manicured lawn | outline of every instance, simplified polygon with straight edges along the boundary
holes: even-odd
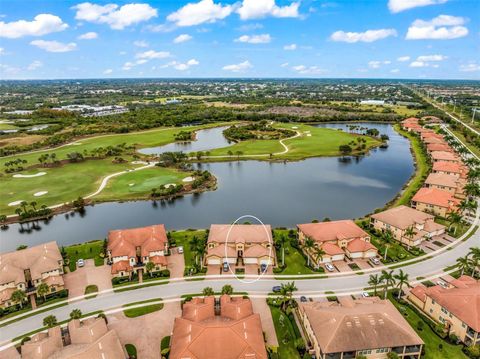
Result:
[[[190,242],[195,235],[197,238],[202,239],[206,237],[206,230],[183,230],[181,231],[172,231],[170,232],[172,239],[174,239],[176,243],[176,247],[183,246],[184,254],[185,265],[190,266],[194,265],[195,261],[195,253],[192,252],[190,248]]]
[[[424,359],[440,359],[453,358],[457,359],[468,358],[463,354],[461,345],[453,345],[448,343],[438,336],[427,324],[424,320],[407,305],[402,305],[392,298],[390,293],[390,299],[395,306],[403,313],[404,317],[425,343],[425,354]],[[418,322],[424,322],[423,329],[418,331]],[[440,351],[439,345],[444,346]]]
[[[136,347],[132,344],[125,344],[125,348],[130,359],[131,358],[136,359],[137,357],[137,351]]]
[[[300,359],[300,356],[296,348],[296,344],[295,344],[297,337],[296,332],[299,332],[293,326],[297,324],[291,322],[288,316],[284,313],[278,308],[273,306],[270,306],[272,316],[279,345],[278,350],[278,357],[282,359]]]
[[[307,264],[305,259],[298,249],[292,247],[289,240],[285,244],[285,260],[286,268],[282,272],[277,274],[285,275],[308,274],[318,274],[306,266]],[[288,230],[274,230],[274,238],[277,238],[282,235],[288,237]],[[282,252],[281,247],[277,252],[277,260],[278,264],[282,264]]]
[[[66,247],[65,246],[65,250],[69,259],[69,265],[70,271],[74,271],[76,268],[76,263],[78,259],[92,259],[93,257],[96,266],[104,265],[104,259],[100,255],[103,251],[103,240],[97,240],[79,244]]]
[[[96,285],[88,285],[85,289],[85,293],[84,293],[85,295],[94,293],[98,293],[98,286]]]
[[[136,308],[126,309],[124,311],[125,316],[129,318],[132,318],[144,315],[161,310],[162,309],[163,309],[164,304],[162,303],[158,303],[156,304],[152,304],[141,307]]]
[[[452,237],[458,238],[462,236],[470,227],[470,224],[461,223],[456,225],[454,224],[449,232]],[[447,231],[450,226],[450,222],[446,219],[440,218],[437,217],[435,221],[447,227]],[[454,229],[456,226],[456,230],[454,234]]]

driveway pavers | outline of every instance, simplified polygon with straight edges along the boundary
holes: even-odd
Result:
[[[67,274],[64,277],[65,286],[69,291],[69,298],[73,298],[79,296],[84,295],[85,289],[88,285],[97,285],[99,291],[112,288],[111,277],[111,267],[107,265],[95,267],[93,259],[87,259],[85,262],[85,266]]]

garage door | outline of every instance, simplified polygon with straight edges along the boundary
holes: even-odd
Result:
[[[247,264],[257,264],[258,262],[257,263],[257,258],[244,258],[244,263]]]
[[[208,260],[208,264],[211,265],[220,265],[220,259],[218,258],[209,258]]]

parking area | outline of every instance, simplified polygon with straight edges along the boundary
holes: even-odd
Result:
[[[85,263],[84,267],[78,268],[73,272],[65,274],[64,277],[65,286],[69,291],[69,298],[73,298],[79,296],[84,295],[85,289],[88,285],[96,285],[100,291],[112,288],[111,277],[111,267],[107,265],[95,267],[93,259],[87,259]]]
[[[168,268],[170,272],[170,277],[173,278],[182,278],[184,275],[185,263],[183,254],[179,253],[177,248],[173,248],[171,252],[170,256],[167,257],[168,267]]]
[[[437,236],[436,236],[422,242],[420,246],[421,249],[428,253],[438,250],[448,245],[456,240],[457,239],[446,234],[443,235]]]

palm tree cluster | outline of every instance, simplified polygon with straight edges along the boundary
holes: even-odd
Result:
[[[18,158],[13,160],[4,162],[4,166],[6,167],[5,171],[6,173],[19,172],[24,170],[24,165],[27,164],[27,160]]]
[[[480,247],[473,247],[465,257],[461,257],[457,259],[457,267],[460,272],[461,276],[465,274],[471,275],[474,278],[479,275],[478,268],[480,264]]]
[[[281,302],[281,308],[284,312],[292,303],[293,292],[294,292],[298,290],[296,286],[295,287],[295,282],[288,282],[286,283],[282,283],[280,287],[280,291],[279,291]]]
[[[374,292],[374,296],[376,296],[378,287],[381,286],[383,287],[383,291],[384,299],[386,299],[389,289],[395,288],[398,289],[398,298],[400,298],[404,286],[410,287],[409,280],[409,275],[401,269],[395,275],[393,270],[388,271],[383,269],[380,275],[376,274],[370,275],[369,279],[368,284],[373,287]]]
[[[49,216],[52,212],[52,210],[45,205],[43,205],[39,208],[37,208],[37,203],[36,201],[32,201],[29,203],[25,201],[21,201],[20,206],[15,211],[15,212],[19,217],[22,220],[32,218]],[[27,207],[30,206],[30,208]]]
[[[309,237],[308,237],[304,240],[303,249],[304,247],[304,252],[307,258],[307,266],[311,267],[310,266],[311,257],[313,258],[316,263],[316,264],[318,268],[319,263],[323,260],[323,257],[326,253],[314,240]]]
[[[190,249],[194,255],[194,266],[197,272],[198,272],[198,268],[203,269],[203,259],[206,252],[206,238],[204,237],[200,238],[196,236],[193,236],[189,244],[190,245]]]
[[[46,153],[39,156],[38,161],[42,166],[52,165],[56,164],[59,162],[55,153],[51,153],[51,154]]]

